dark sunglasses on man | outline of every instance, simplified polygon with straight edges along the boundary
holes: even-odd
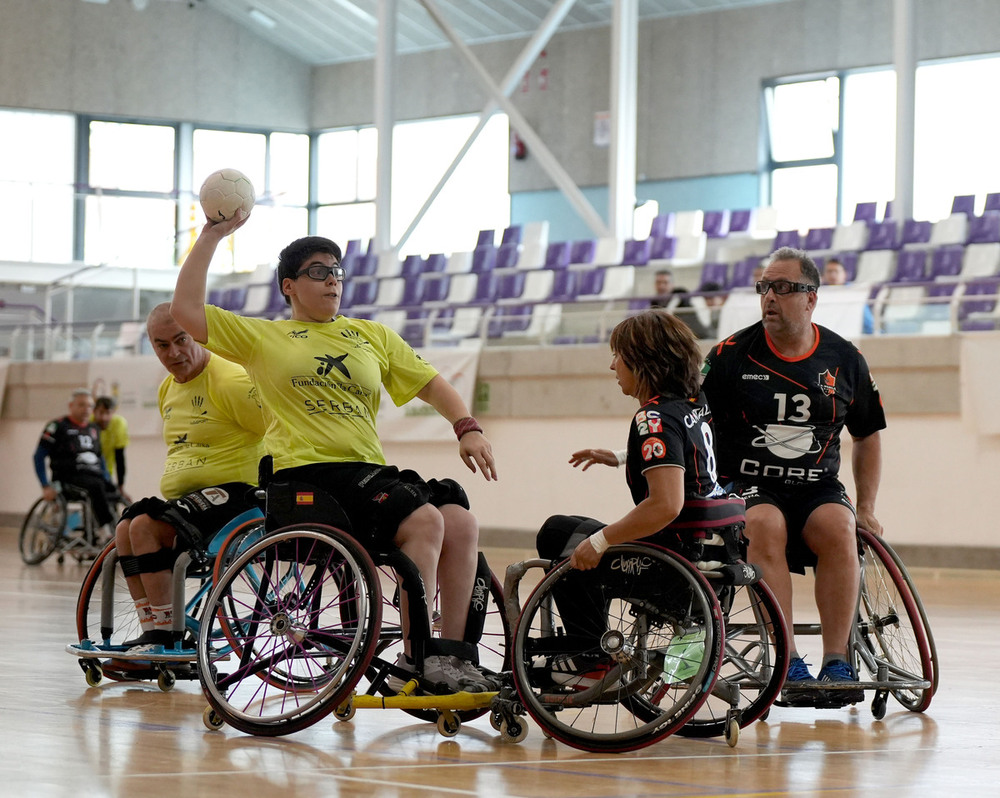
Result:
[[[328,266],[320,264],[313,264],[295,275],[295,280],[304,275],[315,281],[324,281],[332,274],[335,280],[339,282],[343,282],[346,275],[345,270],[339,264],[332,266]]]
[[[795,292],[815,292],[818,287],[814,285],[796,282],[792,282],[787,280],[778,280],[772,281],[762,280],[756,282],[755,287],[756,293],[760,295],[765,295],[769,290],[773,290],[776,295],[786,295]]]

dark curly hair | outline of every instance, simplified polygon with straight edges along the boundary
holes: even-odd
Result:
[[[288,278],[294,279],[302,265],[308,257],[318,252],[326,253],[335,257],[338,263],[342,260],[341,248],[333,241],[327,238],[318,236],[308,236],[296,240],[287,245],[280,253],[276,273],[276,278],[280,292],[283,279]],[[290,298],[282,291],[286,304],[290,304]]]
[[[698,341],[688,325],[667,310],[658,308],[648,310],[620,321],[612,331],[610,339],[610,348],[634,374],[642,393],[648,398],[657,395],[682,398],[696,398],[700,391],[700,376],[703,357]]]

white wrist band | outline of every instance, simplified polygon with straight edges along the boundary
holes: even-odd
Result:
[[[609,545],[604,533],[603,528],[594,533],[588,538],[596,553],[603,554],[608,549]]]
[[[617,460],[618,465],[620,466],[625,464],[627,460],[627,449],[622,449],[620,450],[614,450],[614,454]]]

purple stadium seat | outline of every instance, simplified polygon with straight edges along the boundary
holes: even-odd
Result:
[[[402,277],[404,280],[404,285],[399,304],[402,306],[415,306],[420,304],[423,300],[423,291],[424,285],[419,273]]]
[[[703,232],[710,238],[723,238],[728,234],[730,213],[727,209],[718,211],[705,211],[703,218]]]
[[[675,215],[671,213],[657,215],[652,221],[648,238],[653,239],[671,234],[673,229]]]
[[[854,281],[857,275],[858,270],[859,252],[845,251],[837,254],[835,257],[842,262],[845,268],[849,282]]]
[[[518,245],[522,243],[523,227],[520,225],[511,225],[506,228],[502,234],[501,245],[506,244],[513,244]]]
[[[565,270],[555,270],[550,299],[553,302],[571,302],[575,300],[577,295],[577,285],[578,279],[577,272],[563,269]]]
[[[487,333],[490,338],[498,338],[507,333],[518,332],[523,332],[527,330],[531,320],[532,309],[530,305],[510,305],[506,306],[497,306],[489,322]]]
[[[524,271],[516,271],[518,272],[505,273],[497,278],[496,297],[499,300],[519,298],[523,292],[525,283],[526,275]]]
[[[370,278],[368,279],[359,279],[350,281],[354,286],[350,307],[361,307],[374,305],[378,290],[378,280]]]
[[[364,254],[360,254],[353,259],[349,274],[354,277],[369,276],[374,276],[378,263],[378,256],[373,252],[369,252]]]
[[[488,270],[479,273],[477,284],[472,300],[471,304],[491,304],[496,300],[498,280],[496,273],[492,270]]]
[[[220,307],[230,311],[238,312],[243,309],[246,299],[248,288],[246,285],[232,286],[224,290],[221,299]]]
[[[877,208],[877,202],[859,202],[856,206],[853,221],[865,221],[871,223],[876,220]]]
[[[446,299],[450,282],[449,275],[442,274],[440,277],[428,278],[426,275],[421,278],[423,284],[422,289],[422,301],[426,303],[431,302],[442,302]]]
[[[831,248],[834,231],[834,228],[811,228],[807,232],[801,247],[808,252],[828,250]]]
[[[478,235],[476,247],[484,246],[495,247],[495,230],[481,230]]]
[[[874,223],[869,225],[869,234],[866,246],[866,250],[884,250],[897,249],[899,245],[897,236],[898,226],[897,222],[893,220],[889,220],[881,223]]]
[[[215,288],[209,290],[207,294],[206,303],[215,306],[221,306],[225,290],[221,288]]]
[[[605,268],[601,267],[585,270],[578,272],[577,297],[583,299],[600,294],[604,286]]]
[[[423,258],[419,255],[409,255],[404,258],[401,268],[400,276],[407,277],[418,275],[423,271],[424,263]]]
[[[906,219],[903,225],[900,242],[901,246],[905,246],[909,244],[925,244],[929,243],[933,226],[931,222],[927,221],[920,221],[913,219]]]
[[[569,263],[574,264],[586,264],[593,263],[596,257],[597,243],[597,239],[584,239],[573,242],[571,246]]]
[[[428,256],[424,264],[424,273],[443,273],[446,268],[448,260],[447,256],[442,253],[433,253]]]
[[[629,239],[624,243],[623,257],[621,263],[624,265],[642,266],[647,264],[650,258],[651,246],[651,240],[647,238],[642,240]]]
[[[471,270],[472,273],[481,273],[491,271],[495,268],[497,261],[497,249],[491,245],[487,246],[478,246],[474,249]]]
[[[986,196],[984,212],[994,210],[1000,210],[1000,193],[988,193]]]
[[[956,195],[953,200],[951,211],[952,214],[959,213],[964,213],[971,220],[975,215],[975,195]]]
[[[929,275],[929,279],[935,280],[941,277],[948,277],[960,275],[964,253],[964,246],[957,244],[942,246],[933,251]]]
[[[967,238],[967,244],[992,243],[1000,242],[1000,211],[986,211],[981,217],[970,217]]]
[[[902,250],[899,254],[895,273],[892,279],[893,282],[918,282],[926,279],[926,268],[927,254],[926,250]]]
[[[706,262],[703,267],[699,281],[699,286],[709,282],[717,283],[724,288],[730,288],[729,275],[729,264],[717,262]]]
[[[666,260],[672,258],[674,255],[676,244],[676,238],[665,235],[652,240],[649,257],[650,260]]]
[[[792,247],[800,250],[802,244],[801,237],[798,230],[789,230],[787,231],[778,231],[772,246],[772,251],[776,250],[782,247]]]
[[[729,223],[729,233],[745,233],[749,232],[752,213],[751,209],[739,209],[731,211]]]
[[[571,243],[567,241],[553,242],[547,246],[544,268],[555,269],[565,268],[570,262]]]
[[[761,258],[756,256],[751,256],[739,261],[732,266],[731,283],[730,287],[733,288],[751,286],[754,270],[761,264]]]
[[[520,245],[515,242],[507,242],[501,244],[496,253],[495,267],[498,269],[508,269],[516,267],[520,253]]]

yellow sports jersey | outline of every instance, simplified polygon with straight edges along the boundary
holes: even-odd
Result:
[[[207,305],[208,349],[245,366],[258,391],[269,422],[266,437],[267,449],[273,456],[275,470],[322,462],[362,462],[386,464],[377,432],[376,423],[382,385],[398,407],[411,400],[438,372],[418,355],[397,333],[380,323],[341,316],[327,323],[248,318]]]
[[[115,482],[116,464],[115,450],[127,448],[129,443],[128,426],[124,417],[114,413],[110,419],[107,429],[101,430],[100,438],[102,453],[112,481]]]
[[[160,486],[162,496],[169,500],[201,488],[234,481],[256,484],[258,463],[265,452],[263,441],[265,422],[255,389],[243,367],[213,355],[199,376],[185,383],[178,383],[169,374],[160,385],[158,401],[163,424],[163,435],[168,451]]]

